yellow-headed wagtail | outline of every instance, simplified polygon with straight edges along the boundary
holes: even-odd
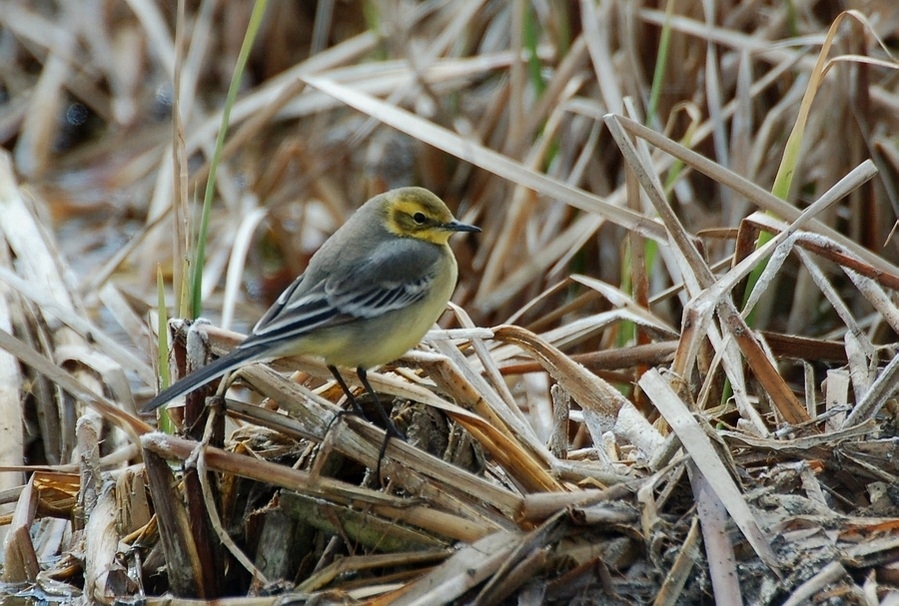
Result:
[[[388,434],[399,435],[379,402],[366,377],[366,369],[395,360],[419,342],[445,309],[457,281],[457,263],[447,241],[454,232],[479,232],[480,228],[457,221],[444,203],[435,195],[424,188],[408,187],[385,192],[369,200],[314,253],[305,272],[285,290],[255,326],[248,338],[234,350],[173,384],[143,406],[143,411],[153,410],[249,361],[303,354],[321,356],[358,413],[362,412],[336,367],[355,368],[362,385],[374,398],[388,426]]]

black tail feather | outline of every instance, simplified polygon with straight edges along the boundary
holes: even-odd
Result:
[[[193,390],[206,384],[245,363],[255,358],[262,352],[258,349],[253,347],[238,348],[226,355],[195,371],[162,391],[154,398],[142,406],[142,412],[149,412]]]

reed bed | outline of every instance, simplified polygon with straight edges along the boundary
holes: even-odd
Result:
[[[0,429],[0,499],[3,509],[0,597],[27,601],[258,604],[854,604],[899,603],[899,481],[897,423],[899,246],[893,232],[899,207],[899,82],[896,57],[899,11],[891,2],[720,2],[466,2],[154,3],[143,0],[95,3],[89,18],[76,2],[8,1],[0,12]],[[408,440],[390,440],[379,479],[374,474],[384,429],[341,411],[343,396],[320,361],[296,357],[248,366],[158,418],[137,413],[158,386],[233,348],[326,237],[365,199],[393,186],[427,186],[484,233],[453,239],[461,277],[451,307],[420,347],[368,376]]]

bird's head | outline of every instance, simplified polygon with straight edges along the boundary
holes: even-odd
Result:
[[[451,212],[442,200],[426,189],[417,187],[405,187],[381,194],[379,202],[386,229],[397,236],[415,238],[440,245],[446,245],[451,235],[456,232],[481,232],[480,228],[460,222],[454,218]]]

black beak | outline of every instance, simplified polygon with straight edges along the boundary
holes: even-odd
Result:
[[[443,228],[450,231],[461,232],[468,232],[477,233],[483,231],[478,227],[473,225],[462,223],[454,219],[453,221],[443,224]]]

